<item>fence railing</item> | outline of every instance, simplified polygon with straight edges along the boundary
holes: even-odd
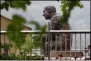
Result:
[[[75,57],[75,59],[78,58],[76,59],[80,58],[81,61],[82,57],[85,57],[85,59],[89,57],[91,60],[91,46],[89,48],[88,45],[91,45],[90,37],[90,30],[49,30],[51,31],[46,31],[44,35],[42,37],[41,35],[40,41],[41,39],[44,43],[43,44],[43,48],[42,52],[43,52],[45,57],[49,57],[47,58],[50,59],[53,57],[56,57],[61,55],[67,58],[64,59],[70,59],[71,61],[72,57]],[[41,32],[38,30],[29,31],[25,30],[27,31],[20,31],[23,33],[31,33],[38,34]],[[6,33],[6,31],[1,31],[0,33],[2,34]]]

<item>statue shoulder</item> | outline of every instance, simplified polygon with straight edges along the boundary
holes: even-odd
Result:
[[[51,19],[51,21],[60,21],[60,16],[56,14],[57,15],[54,15]]]

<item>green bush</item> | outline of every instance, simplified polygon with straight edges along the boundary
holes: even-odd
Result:
[[[42,56],[27,56],[21,55],[15,56],[15,54],[6,55],[4,54],[2,55],[0,55],[0,60],[44,60],[44,57]]]
[[[28,56],[27,55],[26,60],[44,60],[44,57],[42,56]]]
[[[0,60],[16,60],[16,56],[13,54],[9,55],[3,54],[1,55],[0,56]]]

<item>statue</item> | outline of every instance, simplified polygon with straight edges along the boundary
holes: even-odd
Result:
[[[56,9],[54,6],[46,6],[43,11],[43,15],[46,20],[50,20],[50,24],[49,22],[50,26],[49,24],[49,30],[70,30],[69,24],[67,23],[66,23],[62,25],[60,21],[60,17],[58,14],[57,16]],[[61,51],[60,50],[62,51],[67,50],[65,51],[70,50],[71,41],[70,38],[70,34],[69,33],[65,34],[64,33],[62,34],[58,33],[54,34],[54,33],[50,35],[52,35],[52,39],[51,46],[53,47],[48,47],[52,49],[50,50],[55,50],[57,46],[57,50]],[[57,42],[56,39],[55,34],[57,37]],[[56,43],[58,44],[55,44]]]

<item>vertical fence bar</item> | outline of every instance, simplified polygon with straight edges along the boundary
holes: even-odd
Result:
[[[50,34],[50,59],[52,59],[51,53],[52,47],[52,42],[53,44],[52,39],[52,34]]]
[[[48,43],[47,38],[48,40],[48,36],[44,36],[46,37],[45,42],[45,53],[44,51],[45,55],[46,57],[47,55],[48,49],[47,45]]]
[[[65,46],[64,49],[65,47],[64,53],[65,51],[65,58],[66,56],[66,37],[64,32],[64,38],[65,36],[64,43],[65,41]]]
[[[77,56],[76,54],[77,50],[76,44],[77,46],[76,34],[75,32],[75,60]]]
[[[73,40],[72,35],[74,34],[70,34],[70,49],[71,51],[72,42],[72,38]],[[72,55],[70,50],[70,52],[70,59],[71,61],[71,57]]]
[[[58,45],[57,38],[57,33],[55,36],[55,50],[57,53],[57,46],[58,48],[57,43]]]
[[[85,35],[85,40],[84,38],[85,42],[85,59],[86,57],[86,32]]]
[[[65,33],[66,37],[65,38],[65,59],[67,59],[67,47],[68,43],[67,40],[69,35],[67,34],[69,33]]]
[[[50,60],[50,22],[48,22],[48,60]]]
[[[80,61],[81,59],[81,32],[80,34]]]
[[[53,44],[52,39],[52,35],[50,33],[50,52],[52,49],[52,42]]]
[[[60,44],[60,51],[63,51],[62,50],[62,34],[61,32],[59,38],[60,42],[59,40]],[[61,53],[62,53],[63,52],[61,52]]]

